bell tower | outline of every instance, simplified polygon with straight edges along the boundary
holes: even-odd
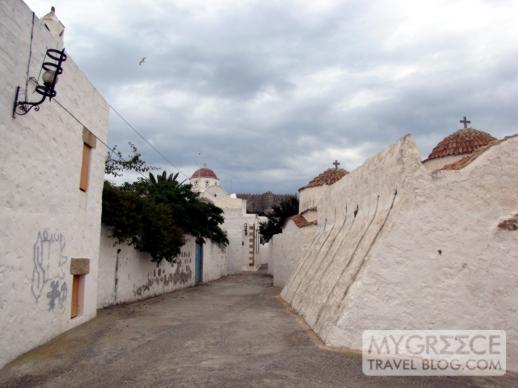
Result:
[[[53,5],[50,12],[44,16],[43,16],[41,20],[45,26],[55,38],[59,38],[61,45],[63,44],[63,37],[65,28],[61,21],[56,17],[55,12],[55,8]]]

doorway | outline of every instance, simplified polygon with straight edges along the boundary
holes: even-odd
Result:
[[[203,280],[203,243],[199,241],[196,241],[195,254],[195,285],[199,285]]]

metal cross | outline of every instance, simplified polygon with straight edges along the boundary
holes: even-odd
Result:
[[[459,120],[461,121],[459,122],[464,124],[464,128],[468,128],[467,124],[469,124],[472,122],[468,120],[467,119],[465,115],[463,119],[464,120]]]
[[[335,167],[335,169],[338,169],[338,166],[341,164],[336,160],[332,163]]]

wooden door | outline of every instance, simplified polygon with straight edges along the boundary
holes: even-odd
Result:
[[[79,291],[80,287],[81,277],[80,275],[73,275],[72,293],[71,300],[71,318],[76,318],[79,314]]]

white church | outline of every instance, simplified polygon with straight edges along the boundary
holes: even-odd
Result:
[[[440,141],[424,161],[412,137],[407,135],[366,161],[359,167],[350,172],[329,169],[300,190],[301,212],[289,221],[281,234],[275,235],[268,249],[268,261],[276,285],[283,287],[281,296],[306,322],[327,345],[361,351],[362,330],[391,329],[441,329],[448,328],[505,330],[507,334],[508,371],[518,372],[518,330],[516,325],[518,302],[515,294],[518,286],[518,135],[497,139],[486,132],[469,127],[465,117],[463,127]]]
[[[259,229],[260,223],[266,221],[266,217],[261,217],[255,214],[248,214],[246,208],[246,200],[240,199],[234,194],[228,194],[221,185],[219,179],[213,170],[204,165],[193,173],[189,181],[196,192],[200,193],[201,197],[213,203],[224,211],[224,217],[225,221],[221,228],[227,232],[229,243],[227,250],[227,259],[228,273],[233,273],[241,271],[256,271],[260,266],[260,246]]]

